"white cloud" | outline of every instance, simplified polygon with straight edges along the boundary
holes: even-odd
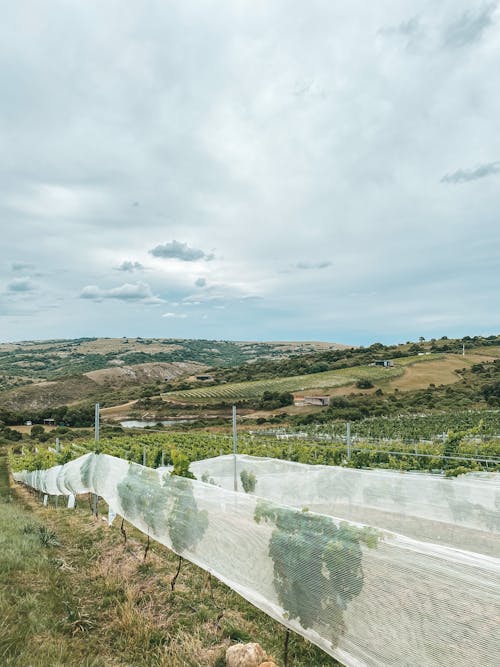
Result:
[[[83,288],[80,294],[80,298],[100,301],[104,299],[112,299],[124,301],[143,301],[149,303],[161,303],[164,301],[153,294],[149,285],[145,283],[125,283],[117,287],[106,289],[101,288],[96,285],[89,285]]]
[[[464,183],[476,180],[500,173],[500,161],[496,161],[480,165],[472,169],[460,169],[454,172],[445,175],[441,180],[442,182],[456,184]]]
[[[164,318],[177,319],[183,319],[187,318],[187,315],[182,313],[167,312],[167,313],[162,314],[163,319]]]
[[[128,272],[141,271],[145,268],[140,262],[136,261],[125,260],[117,267],[114,269],[118,271]]]
[[[189,247],[186,243],[182,243],[174,240],[162,245],[158,245],[149,251],[152,256],[167,259],[177,259],[186,262],[193,262],[202,259],[210,262],[214,257],[213,253],[208,254],[201,250],[196,248]]]

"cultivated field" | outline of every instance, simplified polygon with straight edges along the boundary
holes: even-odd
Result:
[[[373,382],[385,381],[403,376],[406,368],[410,368],[412,364],[428,363],[432,360],[441,359],[442,355],[421,356],[398,359],[393,367],[386,368],[368,365],[310,374],[279,378],[224,384],[168,393],[163,395],[163,399],[186,403],[214,403],[234,401],[249,400],[260,398],[265,391],[276,392],[290,392],[294,393],[319,390],[327,394],[329,389],[355,384],[358,380],[367,379]]]

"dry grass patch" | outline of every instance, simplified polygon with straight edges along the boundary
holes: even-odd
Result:
[[[58,665],[177,667],[222,667],[226,648],[235,642],[258,641],[269,654],[281,656],[285,629],[202,570],[184,560],[174,592],[170,585],[178,565],[178,557],[160,544],[152,542],[145,562],[144,555],[147,537],[126,523],[127,543],[122,538],[119,517],[110,529],[101,517],[97,520],[91,517],[87,497],[79,499],[77,510],[42,506],[36,495],[20,487],[16,492],[19,501],[11,504],[27,524],[42,524],[56,533],[60,546],[41,548],[28,533],[30,559],[23,558],[18,570],[2,581],[9,591],[9,604],[0,607],[0,612],[10,610],[3,617],[3,632],[9,639],[3,644],[0,636],[0,665]],[[329,667],[338,663],[297,635],[290,641],[291,667]],[[18,621],[20,617],[27,619],[20,632]],[[101,501],[100,512],[107,512],[107,507]]]

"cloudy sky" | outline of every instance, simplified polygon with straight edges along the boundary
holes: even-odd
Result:
[[[0,340],[94,336],[152,336],[254,340],[324,340],[363,344],[433,337],[500,332],[500,2],[465,0],[307,0],[18,0],[3,5],[0,29],[0,217],[1,221]]]

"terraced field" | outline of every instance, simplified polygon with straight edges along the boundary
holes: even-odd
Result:
[[[280,392],[298,392],[314,390],[326,390],[352,384],[361,379],[368,379],[373,382],[395,378],[404,374],[406,366],[416,363],[420,363],[441,358],[443,355],[430,355],[423,357],[411,357],[398,359],[393,367],[387,368],[366,365],[350,368],[296,376],[225,384],[167,393],[161,396],[166,400],[171,400],[184,403],[215,403],[233,401],[258,399],[265,391]]]

